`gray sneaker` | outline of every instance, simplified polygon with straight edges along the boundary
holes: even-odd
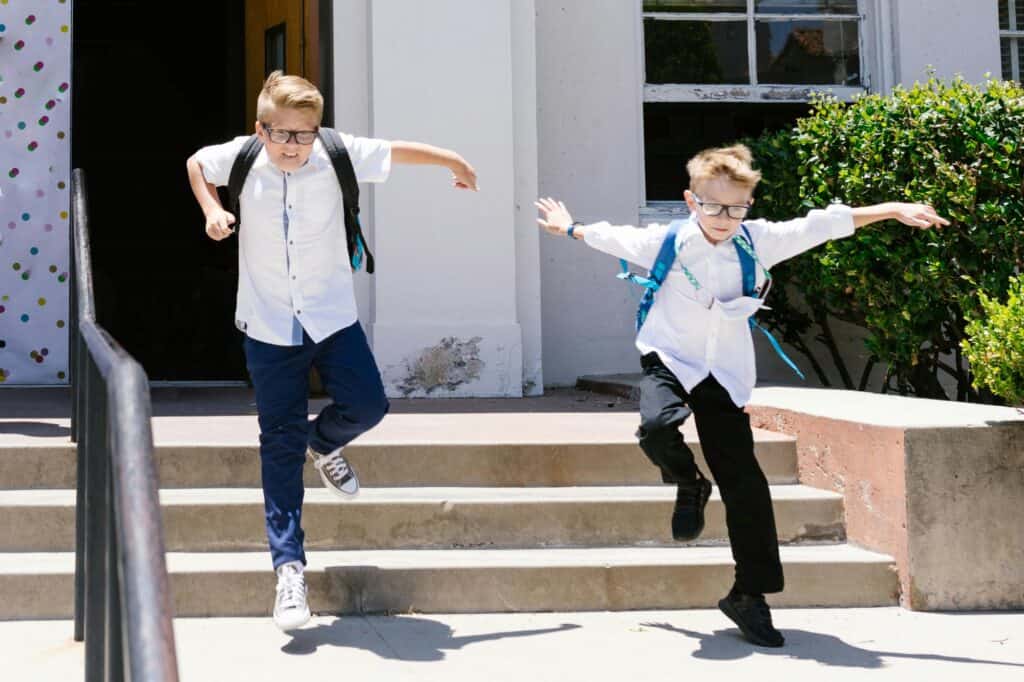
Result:
[[[309,447],[308,454],[312,459],[326,488],[339,497],[346,499],[353,498],[358,494],[360,487],[357,475],[342,454],[342,447],[327,454],[321,454]]]

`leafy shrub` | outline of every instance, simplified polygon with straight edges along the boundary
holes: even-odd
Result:
[[[1024,403],[1024,277],[1011,278],[1006,302],[1002,303],[983,292],[979,294],[982,316],[977,318],[970,318],[966,330],[968,338],[962,343],[964,353],[973,368],[976,384],[985,387],[1010,403],[1019,404]]]
[[[825,377],[819,362],[800,337],[813,330],[827,348],[847,388],[865,387],[868,372],[855,384],[827,326],[830,316],[868,329],[869,370],[877,362],[887,367],[885,387],[926,397],[947,397],[937,377],[940,370],[957,378],[957,399],[978,399],[961,354],[968,314],[978,319],[983,313],[979,290],[993,298],[1004,299],[1010,277],[1018,272],[1024,249],[1024,92],[1018,84],[991,81],[981,88],[959,79],[946,83],[933,79],[909,89],[898,88],[890,95],[865,95],[848,105],[827,97],[815,100],[810,115],[798,121],[795,128],[748,141],[765,176],[755,204],[761,215],[773,219],[790,218],[838,199],[854,207],[888,201],[927,202],[953,223],[948,228],[918,231],[889,220],[860,230],[851,238],[831,242],[775,268],[778,284],[790,283],[805,294],[810,313],[797,309],[783,296],[773,299],[769,323],[810,358],[820,376]]]

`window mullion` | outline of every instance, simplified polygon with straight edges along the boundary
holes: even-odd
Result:
[[[775,14],[757,13],[757,19],[767,21],[855,21],[859,19],[859,15],[853,14],[819,14],[815,15],[809,14]]]
[[[1020,41],[1017,39],[1010,39],[1010,50],[1011,76],[1012,80],[1019,82],[1021,81],[1020,67]]]
[[[758,78],[756,52],[756,30],[754,14],[755,10],[755,0],[747,0],[747,28],[748,50],[748,66],[751,85],[758,85]]]
[[[643,19],[653,19],[661,21],[736,21],[746,19],[746,14],[736,13],[688,13],[644,12]]]

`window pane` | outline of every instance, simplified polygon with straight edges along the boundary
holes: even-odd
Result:
[[[733,12],[746,13],[747,9],[746,0],[645,0],[643,4],[643,11],[648,12],[706,13],[725,12]]]
[[[669,21],[645,19],[646,83],[745,84],[750,83],[745,22]]]
[[[1008,81],[1021,80],[1021,52],[1024,51],[1024,40],[1017,38],[1005,38],[999,41],[999,46],[1002,57],[1002,78]],[[1013,43],[1017,43],[1017,58],[1014,59]],[[1014,63],[1016,60],[1017,71],[1016,78],[1014,78]]]
[[[857,11],[857,0],[757,0],[755,4],[755,12],[760,13],[777,13],[788,14],[792,13],[805,14],[850,14],[855,15]]]
[[[999,25],[1001,30],[1024,30],[1024,0],[999,0],[998,6],[999,10]],[[1011,7],[1015,9],[1015,25],[1011,25],[1009,14]]]
[[[810,105],[783,103],[649,103],[644,106],[645,163],[647,200],[669,200],[681,201],[683,192],[690,182],[684,166],[690,158],[703,149],[731,144],[744,137],[753,137],[766,130],[776,130],[792,126],[797,118],[808,113]]]
[[[286,24],[282,23],[265,30],[265,77],[275,70],[280,70],[287,73],[286,54]]]
[[[758,21],[756,27],[758,71],[758,82],[768,84],[830,84],[856,86],[861,84],[858,33],[858,23],[854,21]]]

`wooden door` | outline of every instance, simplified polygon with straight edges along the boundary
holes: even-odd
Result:
[[[247,125],[252,126],[256,116],[256,100],[266,76],[272,71],[280,69],[287,74],[304,76],[323,90],[321,74],[328,70],[321,63],[320,39],[322,14],[320,0],[245,0],[245,34]]]

